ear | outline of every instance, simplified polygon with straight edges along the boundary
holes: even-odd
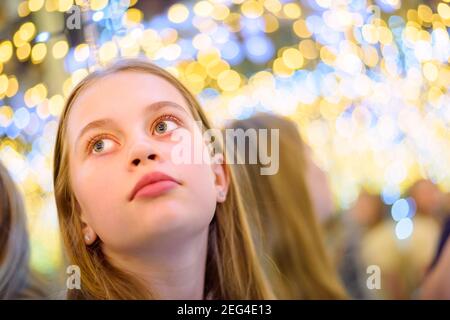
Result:
[[[223,203],[226,199],[229,186],[229,173],[224,162],[224,156],[220,153],[216,153],[213,157],[212,165],[212,169],[215,177],[216,198],[218,203]]]
[[[82,233],[83,239],[84,241],[87,246],[91,245],[96,241],[97,237],[97,235],[93,228],[91,227],[83,210],[81,210],[80,218],[81,218],[82,229]]]

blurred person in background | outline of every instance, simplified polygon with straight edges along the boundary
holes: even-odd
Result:
[[[418,296],[423,299],[450,299],[450,242],[448,239],[450,235],[450,193],[444,194],[435,186],[434,191],[436,202],[441,205],[434,207],[436,211],[437,216],[441,218],[442,224],[441,232],[435,255],[432,263],[426,275],[423,280],[421,287],[418,291]]]
[[[44,281],[38,275],[30,270],[29,263],[29,259],[30,251],[25,209],[20,195],[8,173],[5,167],[0,162],[0,299],[39,299],[46,298],[47,294]]]
[[[329,245],[334,253],[335,261],[338,266],[340,274],[350,294],[356,299],[369,299],[377,297],[368,288],[366,284],[367,276],[366,272],[367,267],[362,258],[362,241],[367,233],[381,223],[385,214],[385,210],[384,205],[378,195],[369,193],[364,189],[362,189],[352,207],[347,211],[337,214],[326,222],[327,237]]]
[[[411,188],[410,193],[416,203],[417,211],[422,213],[426,216],[435,219],[441,227],[441,230],[436,251],[434,255],[433,261],[431,264],[430,269],[432,269],[437,263],[446,243],[447,239],[450,234],[450,211],[448,195],[441,192],[437,185],[428,180],[420,180]]]
[[[269,260],[266,267],[277,297],[283,299],[344,299],[348,297],[326,251],[321,227],[318,221],[306,179],[308,161],[305,152],[305,146],[294,123],[281,117],[268,114],[258,114],[248,119],[232,122],[226,129],[242,129],[246,131],[250,129],[279,129],[279,169],[277,173],[272,175],[262,175],[260,170],[263,166],[259,157],[256,164],[247,164],[243,165],[252,183],[253,194],[256,199],[257,206],[253,211],[258,214],[262,222],[262,250]],[[260,144],[256,141],[250,141],[246,146],[244,155],[240,155],[243,160],[250,150],[256,151]],[[269,140],[268,145],[272,146],[274,142]],[[275,150],[268,146],[268,150]]]
[[[381,290],[373,290],[377,297],[385,299],[407,299],[414,298],[414,293],[430,265],[437,245],[440,227],[436,219],[436,212],[438,197],[432,183],[421,180],[413,185],[408,192],[416,207],[415,213],[411,211],[408,217],[412,220],[413,228],[410,234],[404,235],[398,234],[397,225],[395,221],[386,215],[383,221],[367,232],[362,241],[362,258],[365,266],[379,266],[381,273]]]

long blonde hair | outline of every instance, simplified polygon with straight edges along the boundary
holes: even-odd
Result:
[[[227,127],[234,129],[279,129],[279,171],[273,175],[260,175],[262,165],[259,159],[257,164],[247,164],[243,165],[251,178],[253,195],[257,200],[256,213],[260,215],[263,231],[262,247],[267,257],[266,268],[278,298],[289,299],[342,299],[347,297],[345,292],[326,252],[320,228],[316,219],[309,193],[305,180],[306,162],[303,143],[296,127],[293,122],[278,116],[266,114],[258,114],[248,119],[233,122]],[[246,155],[255,145],[247,144],[245,149]],[[270,140],[270,134],[268,143],[269,147],[275,142]],[[242,159],[246,156],[241,154]]]
[[[145,288],[139,280],[117,268],[107,261],[98,244],[88,248],[84,243],[79,208],[69,180],[69,163],[67,143],[67,122],[71,107],[82,91],[94,82],[108,75],[126,71],[131,71],[155,75],[169,82],[182,94],[191,110],[195,120],[202,122],[204,131],[211,127],[198,102],[182,83],[165,70],[146,61],[133,59],[119,61],[109,67],[92,73],[82,80],[74,89],[68,99],[60,120],[57,136],[54,157],[54,188],[61,232],[68,257],[71,263],[79,266],[81,273],[81,290],[68,290],[68,298],[75,299],[140,299],[157,298],[156,294]],[[230,180],[230,187],[226,202],[217,205],[215,217],[209,228],[208,249],[204,295],[216,299],[264,299],[273,297],[257,257],[241,196],[241,182],[231,168],[226,167]]]
[[[30,250],[26,215],[22,199],[18,191],[4,166],[0,162],[0,299],[23,299],[44,298],[46,295],[45,289],[45,284],[38,279],[38,275],[32,272],[29,267],[29,256]]]

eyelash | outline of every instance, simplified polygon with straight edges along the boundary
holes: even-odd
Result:
[[[102,139],[107,138],[114,140],[115,140],[111,135],[105,134],[101,134],[90,137],[87,143],[86,150],[88,154],[92,152],[92,148],[98,141]],[[163,114],[163,115],[159,117],[152,123],[151,128],[152,133],[154,132],[155,126],[159,121],[168,120],[172,120],[180,126],[182,125],[182,121],[180,120],[176,117],[172,115],[168,114]]]
[[[87,144],[86,150],[87,154],[92,153],[92,149],[95,144],[100,140],[103,139],[108,138],[112,140],[116,140],[113,137],[107,134],[101,134],[97,135],[90,137]]]
[[[181,126],[183,122],[176,117],[170,114],[163,114],[163,115],[157,118],[152,124],[151,129],[152,134],[155,128],[155,124],[156,124],[161,121],[168,120],[174,121],[178,126]]]

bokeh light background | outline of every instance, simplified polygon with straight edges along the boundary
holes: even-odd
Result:
[[[50,273],[61,263],[58,227],[52,189],[52,162],[55,133],[64,101],[75,84],[92,70],[120,57],[146,56],[178,77],[196,94],[215,125],[220,126],[228,119],[243,119],[258,111],[267,111],[285,115],[297,122],[303,137],[313,150],[315,161],[328,174],[338,208],[344,209],[351,205],[361,187],[380,193],[386,204],[394,204],[392,213],[408,212],[407,200],[401,198],[404,191],[420,177],[429,177],[444,190],[450,191],[450,71],[449,67],[450,45],[448,30],[450,23],[450,1],[360,0],[305,0],[301,1],[265,0],[206,0],[202,1],[110,0],[73,1],[69,0],[9,0],[0,2],[0,157],[23,192],[28,211],[32,245],[32,263],[39,271]],[[70,29],[68,23],[77,23],[72,4],[80,8],[81,29]]]

